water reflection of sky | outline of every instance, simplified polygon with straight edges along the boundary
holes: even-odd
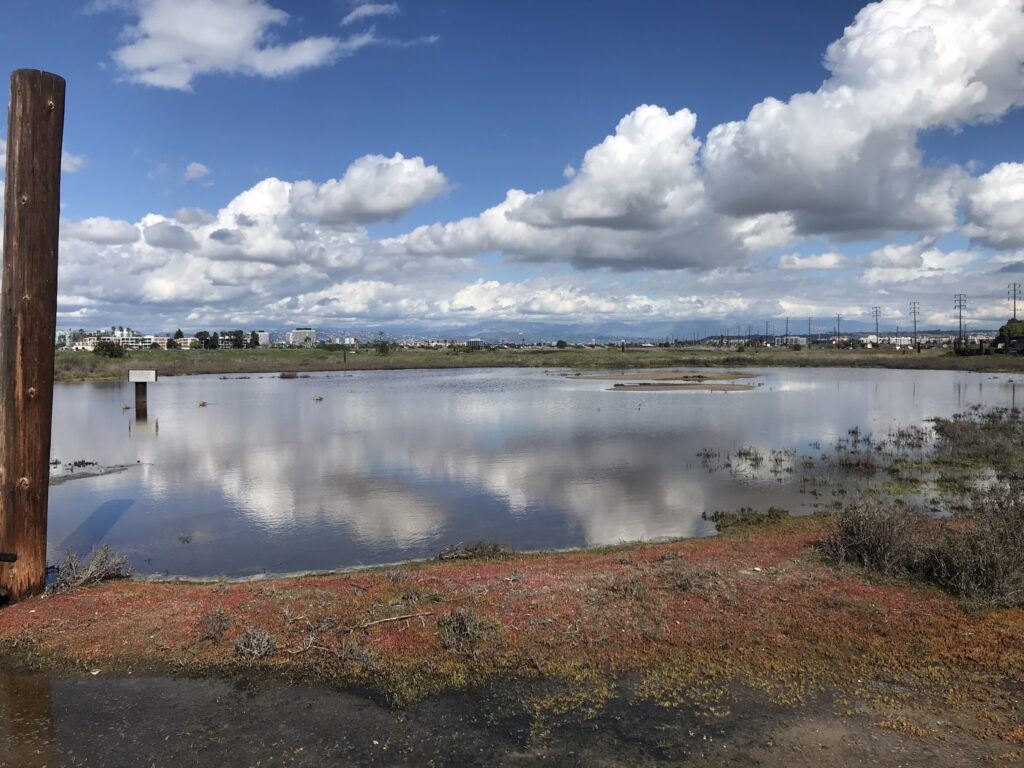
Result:
[[[828,443],[855,425],[874,432],[960,410],[974,403],[1009,405],[1017,400],[1016,376],[945,372],[795,369],[761,371],[754,392],[610,392],[609,383],[550,375],[540,371],[415,371],[317,375],[307,379],[190,377],[164,380],[150,387],[148,420],[142,424],[120,406],[133,397],[128,384],[60,384],[55,395],[54,458],[134,465],[124,472],[64,483],[51,489],[50,558],[69,546],[82,551],[102,541],[130,555],[137,570],[195,575],[240,574],[337,567],[429,556],[450,543],[495,540],[523,549],[569,547],[657,537],[708,534],[702,511],[774,504],[794,509],[809,500],[770,477],[741,480],[704,471],[695,455],[702,449],[733,451],[742,446],[804,450],[813,441]]]

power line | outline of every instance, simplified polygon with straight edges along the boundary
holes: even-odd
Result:
[[[966,309],[968,304],[967,295],[963,293],[957,293],[954,297],[954,309],[958,310],[959,324],[959,339],[961,344],[963,343],[964,337],[963,311]]]
[[[920,310],[920,301],[910,301],[910,313],[913,319],[913,340],[914,348],[919,352],[917,328],[918,326],[918,318]]]

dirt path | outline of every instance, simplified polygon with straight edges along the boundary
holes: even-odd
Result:
[[[604,710],[592,719],[568,718],[542,736],[532,735],[529,721],[518,710],[510,691],[498,689],[430,697],[403,710],[389,709],[360,694],[283,683],[155,678],[80,678],[76,679],[0,676],[6,710],[0,721],[0,768],[35,768],[64,765],[103,768],[127,766],[331,766],[335,765],[532,766],[704,765],[812,768],[878,765],[937,768],[982,765],[1000,752],[976,743],[941,737],[926,739],[876,726],[869,717],[840,715],[828,696],[798,711],[782,707],[749,690],[741,691],[727,716],[707,718],[685,707],[667,708],[632,701],[629,689],[621,689]]]

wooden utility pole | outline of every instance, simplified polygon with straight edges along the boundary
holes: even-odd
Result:
[[[12,74],[6,151],[5,206],[2,276],[0,287],[0,561],[0,597],[14,601],[42,591],[45,585],[47,518],[57,292],[58,234],[60,207],[60,177],[66,83],[60,76],[36,70],[17,70]]]

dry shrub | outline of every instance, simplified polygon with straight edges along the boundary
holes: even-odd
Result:
[[[712,569],[697,569],[692,571],[681,574],[676,580],[674,585],[677,590],[685,592],[694,592],[701,594],[718,585],[724,580],[724,576],[720,571]]]
[[[933,520],[918,509],[899,506],[886,506],[874,501],[865,501],[843,510],[836,517],[834,527],[822,546],[826,558],[835,563],[849,563],[892,576],[914,575],[920,568],[924,554],[924,542],[927,538],[926,529],[935,525]]]
[[[382,575],[385,579],[393,584],[399,584],[409,580],[409,574],[405,571],[399,569],[391,568],[383,571]]]
[[[438,625],[441,642],[444,648],[452,652],[465,654],[474,651],[478,644],[489,637],[497,629],[490,619],[481,616],[469,608],[457,608],[439,618]]]
[[[276,639],[265,630],[248,627],[242,636],[236,640],[234,649],[235,655],[240,656],[252,661],[258,660],[272,655],[276,649]]]
[[[620,574],[613,579],[608,587],[610,591],[620,594],[638,601],[644,601],[649,597],[650,591],[649,585],[642,575],[635,573]]]
[[[385,667],[376,653],[353,641],[345,640],[336,656],[341,660],[360,665],[365,672],[372,674],[379,674],[385,672]]]
[[[199,641],[219,642],[231,625],[231,619],[227,613],[223,608],[217,607],[201,615],[198,620],[197,624]]]
[[[57,576],[47,588],[48,593],[64,593],[98,584],[104,581],[128,578],[132,574],[127,558],[113,553],[106,544],[93,550],[87,559],[83,559],[73,552],[68,550],[63,560],[53,567]]]
[[[954,594],[971,600],[1003,606],[1018,605],[1024,595],[1024,491],[1003,488],[977,499],[964,520],[944,527],[941,536],[928,551],[923,564],[925,577],[931,582]]]
[[[873,501],[862,503],[838,513],[833,529],[822,545],[826,558],[835,563],[850,563],[892,576],[910,576],[921,579],[959,597],[979,603],[1001,606],[1018,605],[1024,597],[1024,490],[1014,486],[1002,486],[979,496],[954,520],[936,520],[920,509],[884,505]]]

